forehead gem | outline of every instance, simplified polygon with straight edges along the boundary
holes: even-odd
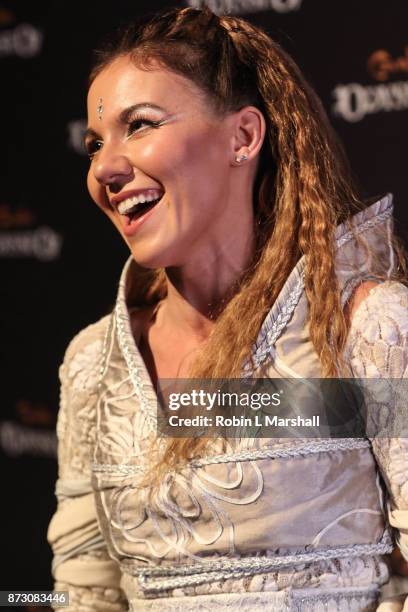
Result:
[[[103,108],[103,100],[101,97],[99,100],[99,103],[97,107],[97,112],[99,116],[99,120],[103,119],[102,118]]]

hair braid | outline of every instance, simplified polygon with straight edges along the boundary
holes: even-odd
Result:
[[[206,97],[209,107],[222,117],[249,104],[257,106],[265,116],[267,134],[261,152],[254,188],[254,202],[256,249],[250,266],[231,290],[211,334],[191,368],[191,376],[198,378],[226,378],[239,376],[245,360],[249,358],[263,321],[297,261],[305,255],[305,289],[309,307],[310,337],[320,361],[322,376],[337,376],[347,331],[336,274],[334,237],[336,226],[364,207],[353,184],[344,154],[330,125],[320,100],[306,81],[294,61],[260,28],[242,19],[229,16],[217,17],[208,9],[183,8],[170,10],[129,28],[117,42],[101,51],[90,77],[91,82],[101,70],[119,56],[130,55],[139,67],[148,70],[153,61],[189,79],[196,84]],[[174,468],[189,457],[203,453],[209,440],[181,439],[170,440],[161,464],[162,469]],[[165,276],[161,270],[144,276],[149,285],[133,297],[136,302],[144,297],[160,299],[165,293]],[[400,267],[404,271],[404,253],[396,243],[395,251]],[[160,479],[161,469],[154,471]]]

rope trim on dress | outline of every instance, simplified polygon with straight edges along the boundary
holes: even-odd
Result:
[[[144,383],[140,372],[140,368],[135,362],[136,348],[130,325],[130,321],[125,298],[125,292],[126,276],[132,260],[130,257],[124,268],[119,284],[119,288],[117,300],[115,308],[116,327],[119,346],[126,363],[131,381],[142,410],[146,418],[149,419],[152,430],[155,426],[153,413],[150,409],[148,399],[144,392]]]
[[[189,462],[192,468],[197,468],[209,465],[218,464],[224,464],[232,462],[238,462],[253,461],[265,459],[277,459],[307,456],[311,454],[325,452],[358,450],[370,447],[370,441],[363,439],[322,439],[317,442],[313,442],[290,448],[254,450],[249,450],[228,454],[223,454],[207,457],[194,461]],[[129,464],[101,464],[94,462],[91,467],[93,472],[98,473],[105,473],[123,475],[128,475],[139,474],[144,471],[141,466]]]
[[[282,333],[290,319],[299,301],[304,289],[304,283],[303,270],[301,273],[301,277],[287,299],[281,311],[271,325],[261,345],[253,356],[254,364],[256,368],[265,360],[269,353],[271,346],[275,343]],[[249,362],[244,367],[243,374],[248,374],[251,370],[251,366]],[[265,325],[269,325],[267,321]]]
[[[306,456],[315,453],[334,451],[338,450],[345,451],[368,448],[370,447],[370,441],[363,439],[324,439],[317,442],[308,443],[301,446],[288,448],[241,451],[237,453],[206,457],[196,461],[191,462],[191,467],[198,467],[215,464],[223,463],[269,459],[276,459],[300,456]]]
[[[352,558],[360,556],[372,556],[388,554],[393,550],[393,543],[387,530],[385,530],[380,541],[374,544],[359,544],[342,547],[329,548],[317,551],[287,555],[277,555],[273,557],[249,557],[241,559],[215,559],[198,564],[188,565],[182,565],[175,567],[158,567],[142,568],[122,562],[121,569],[128,574],[138,577],[140,586],[143,592],[148,593],[165,591],[170,589],[179,588],[235,578],[240,578],[257,574],[270,572],[283,568],[295,567],[299,565],[342,558]]]
[[[128,475],[139,474],[143,472],[143,467],[129,464],[100,464],[95,462],[91,464],[91,468],[94,473],[103,473],[124,475]]]
[[[354,231],[348,231],[342,236],[336,240],[336,250],[342,246],[354,238],[355,234],[359,235],[368,229],[370,229],[375,226],[391,217],[393,212],[393,208],[391,204],[387,209],[370,219],[368,219],[360,225],[355,226]]]

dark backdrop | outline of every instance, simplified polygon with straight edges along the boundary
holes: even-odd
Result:
[[[0,419],[0,458],[2,482],[2,526],[3,564],[1,589],[51,589],[50,555],[45,532],[54,507],[55,459],[55,422],[58,410],[58,387],[57,370],[69,339],[82,327],[108,312],[114,299],[118,277],[127,252],[119,236],[89,198],[84,185],[88,164],[81,142],[85,121],[86,81],[91,51],[103,34],[135,15],[170,6],[201,6],[200,0],[178,2],[107,0],[76,3],[64,0],[0,2],[1,135],[0,194],[0,246],[2,326],[2,403]],[[408,124],[408,4],[403,0],[277,0],[208,0],[209,6],[218,12],[240,14],[265,28],[293,55],[319,93],[335,127],[341,137],[367,197],[394,192],[397,227],[406,239],[408,224],[408,188],[405,174]]]

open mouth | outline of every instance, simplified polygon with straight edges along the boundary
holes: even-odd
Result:
[[[121,201],[117,207],[117,211],[121,216],[125,217],[125,225],[128,226],[142,217],[159,203],[163,197],[164,193],[155,189],[156,193],[150,193],[145,196],[133,196]]]
[[[129,224],[136,219],[140,217],[148,211],[158,204],[162,197],[156,199],[149,202],[146,202],[135,205],[131,210],[126,213],[126,215]]]

